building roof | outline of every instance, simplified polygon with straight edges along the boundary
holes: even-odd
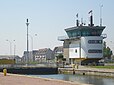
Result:
[[[38,52],[41,53],[45,53],[49,50],[52,50],[49,48],[42,48],[44,49],[39,49]]]
[[[59,50],[59,52],[62,51],[63,51],[63,46],[57,46],[59,47],[55,47],[53,51],[56,52],[58,52]]]
[[[14,55],[0,55],[0,59],[14,59]],[[17,56],[16,54],[15,57]]]
[[[77,27],[76,25],[75,27],[71,27],[64,30],[67,31],[74,30],[85,29],[104,29],[106,27],[104,26],[79,26]]]

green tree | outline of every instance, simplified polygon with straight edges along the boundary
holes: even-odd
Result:
[[[59,54],[57,57],[56,55],[57,61],[59,60],[62,60],[63,58],[63,54]]]
[[[108,47],[107,48],[106,43],[105,40],[103,44],[104,44],[103,51],[103,55],[105,59],[106,56],[109,60],[110,59],[112,54],[112,50]]]

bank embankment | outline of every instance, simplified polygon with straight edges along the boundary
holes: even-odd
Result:
[[[60,74],[76,74],[89,75],[101,76],[106,77],[113,77],[114,79],[114,69],[98,68],[93,68],[84,66],[80,66],[77,68],[59,68],[58,71]]]
[[[36,75],[41,74],[39,75],[44,74],[58,74],[58,68],[56,67],[13,67],[11,68],[6,68],[4,69],[8,69],[7,70],[8,73],[19,74],[31,74]],[[0,72],[2,72],[4,68],[2,68],[0,68]]]

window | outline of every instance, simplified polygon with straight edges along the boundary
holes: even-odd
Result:
[[[88,53],[102,53],[102,50],[96,49],[92,49],[88,50]]]
[[[75,49],[75,53],[77,53],[77,49]]]
[[[88,43],[91,44],[102,44],[102,40],[88,40]]]

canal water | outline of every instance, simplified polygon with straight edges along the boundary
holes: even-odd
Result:
[[[29,75],[32,76],[46,78],[56,79],[68,81],[71,81],[76,82],[74,81],[88,84],[99,85],[114,85],[114,78],[109,78],[94,76],[81,75],[75,74],[76,75],[70,74],[56,74],[52,75]]]

